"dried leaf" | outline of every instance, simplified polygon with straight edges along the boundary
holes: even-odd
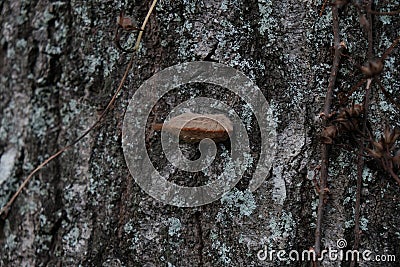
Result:
[[[383,146],[382,142],[380,142],[372,141],[372,146],[373,144],[374,149],[376,152],[381,154],[382,156],[385,149],[384,148],[384,144]]]
[[[384,132],[384,136],[383,136],[385,144],[386,144],[389,149],[392,149],[392,147],[400,135],[400,133],[399,129],[395,128],[397,129],[392,130],[388,127],[386,127]]]
[[[206,138],[210,138],[216,142],[221,142],[226,140],[229,138],[229,134],[233,132],[233,126],[231,120],[223,114],[203,114],[189,113],[185,113],[178,116],[172,118],[168,121],[163,124],[155,124],[153,127],[154,130],[164,130],[171,133],[178,135],[181,140],[188,142],[198,142]]]
[[[366,149],[366,150],[370,156],[376,159],[378,159],[382,158],[382,154],[374,150],[367,148]]]
[[[368,77],[373,77],[378,75],[383,71],[384,65],[383,61],[380,59],[372,59],[362,66],[361,67],[361,71]]]
[[[327,127],[322,131],[321,138],[321,142],[325,144],[331,144],[333,143],[333,139],[338,135],[338,129],[336,126],[332,125]]]

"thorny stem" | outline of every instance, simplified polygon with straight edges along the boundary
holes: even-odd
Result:
[[[328,168],[329,152],[330,146],[327,144],[322,144],[321,153],[321,174],[319,183],[320,187],[319,194],[319,200],[317,212],[317,221],[315,233],[315,243],[314,248],[316,255],[320,255],[322,222],[327,190]],[[338,8],[335,4],[332,8],[333,23],[334,43],[334,57],[329,80],[329,83],[325,99],[324,110],[324,114],[330,114],[332,101],[333,91],[336,80],[338,70],[341,56],[341,48],[339,32]],[[323,126],[327,125],[326,117],[323,122]]]
[[[72,147],[80,141],[86,136],[96,127],[101,123],[103,119],[108,113],[112,108],[115,102],[118,95],[122,89],[125,81],[134,62],[135,54],[139,51],[140,43],[142,38],[143,32],[151,14],[158,0],[154,0],[141,27],[142,31],[139,32],[134,49],[133,53],[128,64],[126,68],[123,76],[115,93],[100,116],[92,126],[88,128],[85,132],[71,143],[64,147],[48,158],[32,171],[25,179],[11,198],[7,203],[0,211],[0,216],[6,218],[12,205],[21,192],[29,182],[36,173],[50,162],[59,156]]]

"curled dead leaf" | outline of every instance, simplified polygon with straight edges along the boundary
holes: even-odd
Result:
[[[379,152],[376,151],[372,149],[366,148],[366,150],[369,156],[374,157],[372,158],[378,159],[382,158],[383,155]]]
[[[321,138],[321,142],[325,144],[333,144],[333,140],[338,134],[338,129],[336,126],[332,125],[327,127],[322,131]]]
[[[388,126],[386,126],[386,127],[383,134],[383,141],[390,150],[396,141],[400,136],[400,130],[397,128],[393,129],[393,130]]]
[[[384,67],[384,63],[383,60],[379,59],[373,59],[366,62],[362,67],[361,65],[361,70],[364,74],[365,76],[369,77],[373,77],[378,75],[382,72]]]

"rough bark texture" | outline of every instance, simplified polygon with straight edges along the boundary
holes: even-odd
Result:
[[[321,123],[317,116],[322,109],[332,61],[332,20],[329,6],[322,17],[317,16],[323,1],[297,0],[163,1],[158,4],[145,32],[141,51],[114,108],[102,125],[73,148],[52,162],[35,176],[14,204],[7,218],[0,223],[0,266],[290,266],[309,266],[309,262],[287,261],[261,261],[256,257],[260,249],[308,250],[314,243],[317,199],[312,178],[319,161]],[[125,162],[121,145],[121,131],[124,114],[129,100],[140,85],[159,70],[178,63],[210,59],[240,69],[258,85],[273,108],[278,127],[277,155],[269,177],[255,193],[247,192],[245,180],[219,201],[197,208],[179,208],[158,202],[143,192],[131,177]],[[4,205],[31,170],[50,155],[76,138],[94,122],[111,97],[122,75],[130,56],[117,50],[113,44],[116,17],[121,9],[140,24],[151,4],[147,1],[25,1],[1,1],[0,80],[0,207]],[[361,250],[371,250],[378,254],[393,254],[400,261],[400,217],[399,186],[373,163],[365,167],[361,213]],[[325,209],[322,238],[323,248],[336,248],[336,240],[343,238],[352,246],[353,235],[357,155],[334,145],[330,159],[329,178],[329,198]],[[340,9],[340,33],[348,48],[348,52],[359,64],[365,60],[367,44],[356,9],[351,5]],[[376,17],[373,22],[375,55],[381,55],[399,34],[400,21],[398,16]],[[374,86],[370,122],[377,133],[383,129],[385,123],[400,126],[398,112]],[[388,58],[381,79],[386,88],[398,101],[400,89],[399,47]],[[335,91],[347,91],[362,77],[358,69],[344,58]],[[164,115],[184,97],[178,94],[163,101],[155,112]],[[387,7],[392,10],[399,6],[399,1],[380,1],[376,9]],[[393,263],[362,262],[360,266],[399,266]],[[347,266],[348,262],[325,260],[323,266]],[[243,119],[255,128],[256,122],[249,116]],[[250,133],[254,145],[260,144],[257,135]],[[356,92],[356,99],[361,100],[363,89]],[[242,110],[241,102],[237,100],[235,108]]]

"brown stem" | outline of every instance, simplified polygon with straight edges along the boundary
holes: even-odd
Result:
[[[364,150],[364,146],[365,136],[367,128],[367,117],[369,106],[369,101],[371,90],[371,86],[372,80],[370,77],[367,81],[366,91],[365,94],[365,99],[362,126],[362,134],[360,138],[360,145],[358,158],[357,169],[357,186],[356,193],[355,214],[354,239],[353,250],[358,250],[361,240],[360,222],[361,204],[362,177],[364,167],[364,156],[363,158]],[[367,15],[368,25],[367,29],[366,27],[368,42],[368,53],[367,55],[369,59],[373,59],[373,41],[372,20],[372,16],[370,12]],[[373,1],[369,0],[367,4],[367,8],[371,9],[372,2]],[[352,260],[349,267],[354,267],[357,261]]]
[[[380,89],[383,93],[386,98],[395,106],[399,109],[400,112],[400,103],[396,102],[390,94],[384,87],[380,81],[379,79],[376,79],[377,84],[379,85]]]
[[[367,32],[368,42],[368,58],[371,59],[373,58],[373,40],[372,23],[373,23],[372,18],[372,14],[370,13],[367,14],[367,19],[369,23],[368,24]],[[371,9],[372,1],[373,0],[369,0],[367,4],[367,8],[370,9]]]
[[[327,0],[325,0],[321,8],[319,15],[321,17],[325,9],[327,4]]]
[[[393,171],[393,167],[394,167],[392,162],[391,159],[384,158],[383,163],[383,168],[394,178],[396,182],[400,185],[400,179],[398,175]],[[387,151],[388,154],[390,152],[388,151]],[[389,148],[387,149],[389,150]]]
[[[317,256],[319,255],[321,250],[321,236],[323,215],[326,198],[327,188],[328,171],[328,167],[329,153],[330,145],[326,144],[322,144],[321,151],[321,173],[319,185],[320,188],[319,193],[319,202],[317,212],[317,220],[315,234],[315,243],[314,248]],[[332,6],[333,25],[334,41],[334,57],[330,75],[328,87],[325,99],[324,110],[324,114],[330,114],[331,110],[333,91],[337,76],[341,55],[341,48],[339,32],[338,6]],[[327,125],[326,119],[324,119],[323,126]]]
[[[371,91],[371,85],[372,79],[368,79],[367,82],[365,97],[364,111],[363,116],[363,121],[362,134],[360,138],[360,145],[358,157],[357,170],[357,186],[356,193],[355,216],[355,223],[354,232],[355,238],[353,248],[353,250],[358,250],[361,238],[360,235],[360,213],[361,199],[362,181],[362,177],[364,166],[364,143],[365,139],[364,137],[366,133],[367,127],[367,119],[366,117],[368,113],[370,93]],[[354,267],[356,262],[353,260],[349,266]]]
[[[367,81],[365,79],[361,79],[357,84],[353,86],[350,90],[340,101],[340,105],[346,104],[346,103],[351,95],[361,86]]]
[[[389,168],[389,172],[391,175],[396,181],[400,186],[400,179],[398,175],[394,172],[392,168]]]

